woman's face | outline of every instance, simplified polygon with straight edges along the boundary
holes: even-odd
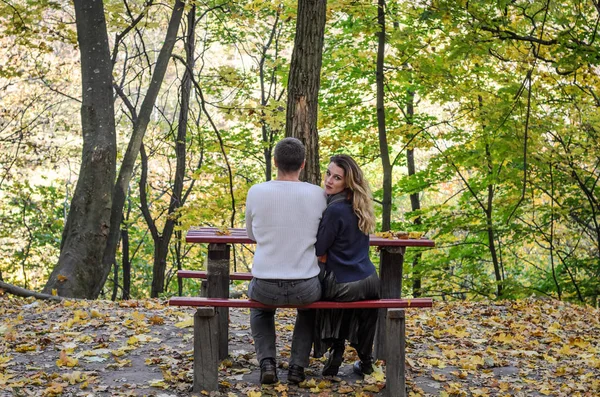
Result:
[[[328,167],[326,174],[324,183],[325,187],[325,191],[327,195],[336,194],[342,192],[346,188],[345,177],[345,173],[344,169],[331,162]]]

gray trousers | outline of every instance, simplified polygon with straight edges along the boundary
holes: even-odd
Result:
[[[252,299],[267,305],[301,305],[311,303],[321,298],[321,284],[317,276],[309,279],[301,280],[270,280],[253,278],[248,289],[248,296]],[[257,359],[259,363],[266,358],[276,358],[276,336],[274,315],[276,309],[251,309],[251,329],[254,340]],[[303,368],[309,366],[309,358],[312,346],[315,323],[315,310],[298,309],[292,340],[292,349],[289,365],[297,365]]]

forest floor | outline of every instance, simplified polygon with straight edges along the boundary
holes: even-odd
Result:
[[[384,365],[380,365],[374,375],[362,379],[353,374],[351,365],[356,354],[348,348],[339,377],[324,379],[320,374],[323,364],[318,360],[311,361],[307,381],[299,386],[287,385],[286,367],[295,312],[291,310],[280,310],[277,317],[280,384],[262,387],[258,384],[259,372],[249,328],[248,310],[231,310],[230,345],[231,358],[223,362],[219,371],[221,392],[189,393],[192,379],[192,309],[167,307],[164,301],[153,300],[113,302],[105,301],[71,301],[55,302],[17,298],[6,294],[0,297],[0,396],[149,396],[166,397],[203,395],[222,396],[379,396],[385,393]],[[487,302],[435,302],[433,309],[409,310],[407,316],[407,387],[409,396],[590,396],[600,396],[600,310],[555,301],[530,299],[519,301]]]

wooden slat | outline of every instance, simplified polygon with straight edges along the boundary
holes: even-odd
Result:
[[[179,278],[205,279],[207,278],[207,271],[200,271],[182,270],[178,270],[177,274]],[[234,272],[229,274],[229,280],[251,280],[253,277],[251,273]]]
[[[389,299],[369,300],[350,302],[318,301],[311,304],[299,306],[291,305],[287,305],[275,306],[280,308],[294,308],[299,307],[313,309],[348,309],[352,308],[356,309],[361,308],[431,308],[433,304],[432,298],[416,298],[414,299]],[[253,300],[245,299],[231,299],[213,298],[191,297],[172,297],[169,301],[170,306],[216,307],[260,308],[273,308],[274,306],[269,306]]]
[[[202,227],[200,228],[191,228],[186,235],[186,241],[190,243],[213,243],[232,244],[236,243],[251,244],[255,244],[254,241],[248,238],[246,230],[242,228],[232,228],[228,229],[229,235],[223,235],[217,234],[220,229],[212,227]],[[393,247],[435,247],[434,241],[427,239],[386,239],[372,234],[370,237],[370,245],[384,247],[388,246]]]

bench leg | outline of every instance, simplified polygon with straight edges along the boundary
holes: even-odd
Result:
[[[210,391],[218,391],[218,371],[219,359],[218,355],[219,341],[218,330],[219,326],[218,321],[214,308],[210,307],[203,307],[197,309],[194,319],[194,352],[193,375],[193,392],[197,393],[203,390]]]
[[[386,323],[387,347],[389,353],[386,358],[386,394],[391,397],[406,397],[405,372],[405,309],[389,309],[387,315]]]
[[[382,247],[380,254],[380,260],[381,298],[389,298],[396,299],[401,298],[403,271],[403,266],[405,247]],[[378,359],[387,360],[386,352],[391,351],[385,346],[386,324],[386,310],[381,308],[378,320],[375,341],[374,355]]]
[[[230,254],[230,245],[213,243],[208,245],[207,266],[207,296],[217,298],[229,298]],[[216,310],[219,321],[219,358],[222,360],[228,357],[228,346],[229,308],[223,307]]]

